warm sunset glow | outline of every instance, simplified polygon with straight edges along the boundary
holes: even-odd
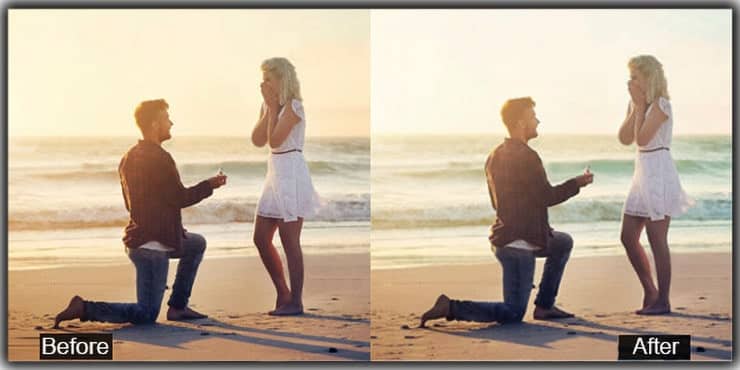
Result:
[[[504,101],[511,97],[532,96],[537,103],[537,112],[542,122],[541,132],[600,134],[615,134],[624,117],[629,97],[625,86],[629,76],[627,62],[630,57],[640,54],[653,54],[663,63],[676,118],[674,122],[674,134],[705,133],[725,134],[731,132],[732,70],[731,10],[669,10],[580,10],[494,9],[448,10],[373,10],[371,15],[372,83],[373,133],[439,133],[472,132],[503,133],[499,110]]]
[[[139,135],[133,120],[133,108],[143,99],[164,98],[170,103],[175,135],[212,135],[247,136],[257,118],[261,101],[259,86],[262,76],[259,64],[268,57],[283,56],[292,60],[298,72],[308,118],[307,136],[367,136],[369,132],[369,10],[359,10],[23,10],[8,10],[9,36],[9,132],[10,136],[109,135]]]

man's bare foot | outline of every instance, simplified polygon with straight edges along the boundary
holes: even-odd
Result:
[[[424,328],[427,321],[437,319],[444,318],[449,315],[450,307],[450,299],[445,294],[441,294],[437,299],[432,307],[422,315],[421,319],[420,328]]]
[[[564,311],[557,307],[553,305],[550,309],[545,309],[536,305],[533,315],[534,319],[539,320],[549,320],[554,319],[571,318],[575,316],[571,313]]]
[[[643,304],[642,308],[641,308],[634,313],[638,314],[642,314],[643,311],[652,306],[656,304],[658,300],[658,293],[659,292],[656,291],[649,293],[644,293]]]
[[[62,311],[56,315],[54,324],[53,328],[58,329],[61,322],[64,321],[83,318],[84,310],[84,300],[79,296],[75,295],[70,301],[67,307]]]
[[[304,312],[302,303],[290,303],[283,305],[272,311],[268,312],[269,315],[276,316],[289,316],[302,315]]]
[[[208,316],[200,313],[191,309],[191,308],[186,306],[185,308],[181,309],[177,309],[173,307],[169,307],[167,314],[167,320],[172,321],[179,321],[200,319],[207,318]]]
[[[670,304],[657,302],[651,306],[638,311],[637,314],[644,315],[659,315],[670,314],[671,312]]]

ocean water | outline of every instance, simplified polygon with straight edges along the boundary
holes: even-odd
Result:
[[[45,138],[18,137],[9,139],[8,190],[9,268],[13,270],[71,265],[128,263],[121,240],[123,229],[128,221],[116,168],[124,152],[138,141],[136,137],[99,137]],[[184,185],[189,186],[216,174],[220,167],[229,177],[227,185],[215,191],[213,195],[194,206],[183,210],[184,225],[190,231],[204,234],[208,241],[207,257],[227,257],[237,255],[258,255],[251,241],[256,203],[261,192],[266,170],[267,148],[255,148],[247,137],[175,137],[162,145],[175,157]],[[315,187],[322,198],[323,205],[315,217],[306,220],[302,237],[304,254],[338,253],[368,253],[370,234],[370,140],[366,138],[307,138],[304,151]]]
[[[487,238],[488,230],[495,216],[489,200],[484,172],[484,166],[488,153],[503,141],[503,136],[489,135],[429,136],[392,136],[374,135],[372,139],[372,223],[371,252],[373,269],[396,268],[422,265],[484,263],[494,260]],[[624,255],[619,239],[623,203],[629,189],[634,168],[635,148],[619,145],[615,135],[588,136],[545,135],[529,142],[542,158],[550,183],[557,184],[581,173],[588,165],[595,175],[594,184],[582,189],[580,194],[549,210],[550,222],[554,229],[570,233],[575,241],[573,256]],[[688,213],[672,220],[669,235],[669,243],[672,253],[683,253],[732,250],[732,137],[724,136],[675,136],[671,150],[684,189],[697,203]],[[648,246],[647,237],[643,234],[643,245]]]

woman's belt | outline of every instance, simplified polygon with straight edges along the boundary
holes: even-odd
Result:
[[[639,152],[644,153],[654,152],[657,151],[661,150],[665,150],[669,151],[669,148],[667,147],[657,147],[659,148],[647,149],[640,149]]]
[[[301,152],[302,154],[302,150],[300,149],[293,149],[289,150],[280,152],[272,152],[272,154],[276,154],[276,155],[280,154],[284,154],[292,152]]]

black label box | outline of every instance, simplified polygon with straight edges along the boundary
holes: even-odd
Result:
[[[620,335],[618,347],[619,355],[618,360],[690,360],[690,335]]]
[[[59,334],[41,333],[39,340],[39,355],[40,360],[112,360],[113,352],[112,334],[98,333]]]

